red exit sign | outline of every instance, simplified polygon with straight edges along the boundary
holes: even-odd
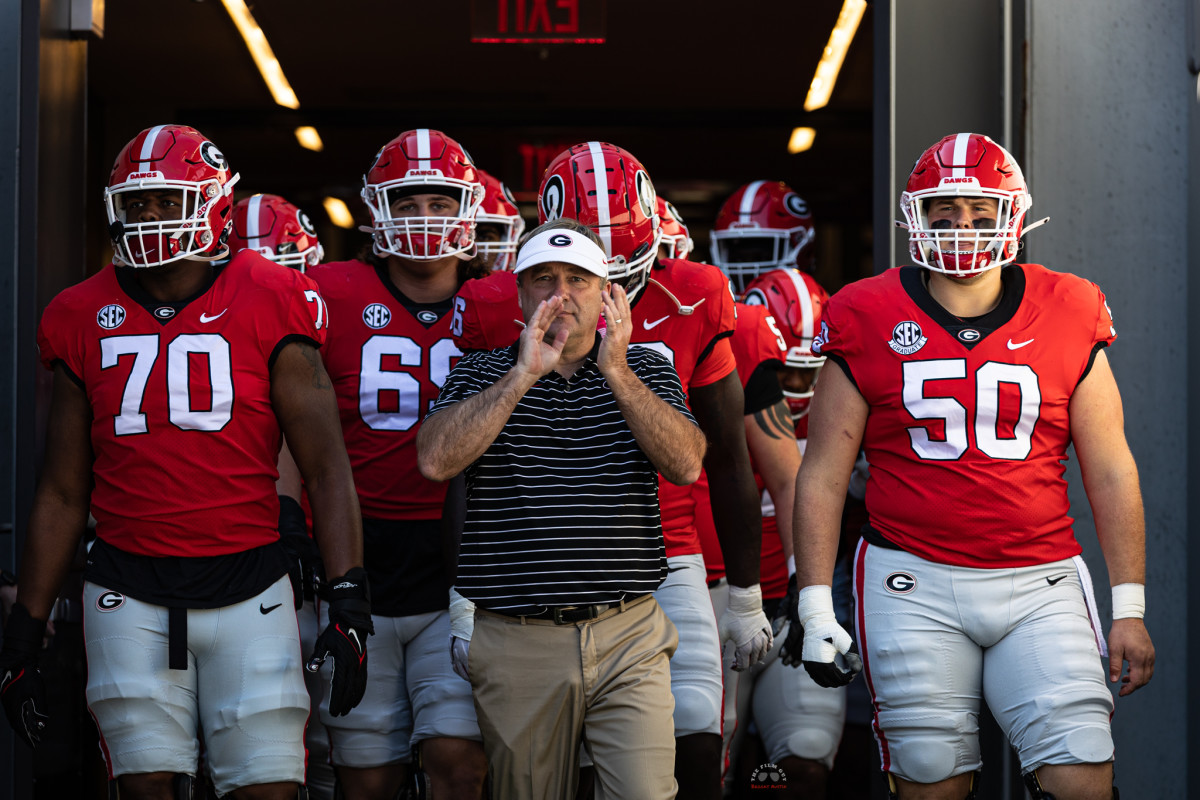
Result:
[[[605,0],[471,0],[471,43],[605,43]]]

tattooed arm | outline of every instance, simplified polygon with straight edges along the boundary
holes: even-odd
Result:
[[[792,524],[796,477],[801,461],[793,424],[785,401],[781,400],[773,405],[745,416],[745,428],[749,451],[775,506],[776,520],[785,558],[793,555]]]
[[[316,348],[307,342],[293,341],[282,348],[271,369],[271,399],[274,410],[292,455],[303,477],[313,511],[313,525],[327,575],[343,576],[350,568],[362,566],[362,540],[361,517],[354,483],[344,444],[333,387]]]

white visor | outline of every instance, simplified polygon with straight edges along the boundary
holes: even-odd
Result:
[[[514,272],[519,273],[534,266],[550,262],[559,262],[574,265],[600,277],[608,279],[608,261],[603,250],[583,234],[564,228],[556,228],[541,232],[524,243],[518,252]]]

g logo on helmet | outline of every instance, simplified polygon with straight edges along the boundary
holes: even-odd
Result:
[[[635,176],[635,186],[639,203],[643,212],[646,217],[653,217],[656,213],[656,193],[648,174],[643,170],[639,170]]]
[[[311,236],[316,236],[316,231],[315,227],[308,216],[302,210],[298,210],[297,215],[297,220],[302,230],[307,234]]]
[[[573,244],[572,238],[564,234],[556,234],[547,239],[548,244],[555,247],[567,247]]]
[[[207,141],[202,142],[199,148],[199,152],[202,159],[210,166],[219,171],[227,169],[227,163],[221,151],[211,141]]]
[[[502,193],[507,202],[514,206],[517,206],[517,202],[510,189],[506,184],[501,183],[500,185]]]
[[[558,175],[551,175],[542,191],[540,202],[542,212],[547,222],[559,219],[563,216],[565,204],[565,189],[562,177]]]
[[[887,576],[884,581],[885,589],[889,592],[895,594],[908,594],[915,590],[917,583],[915,578],[909,574],[904,572],[896,572]]]
[[[96,603],[97,610],[105,613],[114,611],[121,607],[125,601],[125,597],[121,594],[112,590],[101,593],[97,598]]]
[[[784,205],[788,212],[797,217],[806,217],[810,216],[810,212],[806,202],[798,195],[794,193],[790,193],[784,197]]]
[[[749,291],[743,299],[743,304],[750,306],[767,306],[766,298],[764,292],[760,289],[756,288]]]

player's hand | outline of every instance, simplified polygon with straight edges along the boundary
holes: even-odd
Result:
[[[1109,652],[1109,680],[1114,683],[1120,680],[1122,684],[1118,694],[1124,696],[1147,684],[1153,676],[1155,659],[1155,650],[1143,620],[1137,616],[1115,620],[1112,624],[1108,638]],[[1123,662],[1129,663],[1128,672],[1122,676]]]
[[[452,667],[455,673],[469,682],[468,660],[470,643],[473,633],[475,604],[451,588],[449,608],[450,622],[450,651]]]
[[[565,327],[560,327],[552,339],[546,340],[546,334],[562,309],[563,299],[559,296],[554,296],[547,300],[541,301],[520,335],[517,368],[534,378],[540,378],[555,368],[560,360],[569,332]]]
[[[601,373],[607,377],[612,371],[627,367],[626,355],[633,330],[631,306],[624,288],[613,282],[608,290],[602,292],[602,311],[605,321],[606,328],[597,357],[597,366]]]
[[[36,666],[37,654],[42,644],[46,623],[32,618],[26,608],[21,603],[14,603],[5,627],[3,645],[0,651],[0,700],[9,723],[20,738],[33,748],[38,744],[49,720],[43,680]]]
[[[762,609],[761,590],[758,584],[748,587],[740,587],[730,584],[729,589],[729,603],[717,624],[721,642],[729,642],[732,650],[732,669],[736,671],[745,670],[764,658],[771,649],[773,642],[771,625]]]
[[[797,620],[802,630],[803,641],[800,660],[812,679],[822,687],[835,688],[849,684],[864,666],[851,637],[837,622],[833,608],[831,587],[827,585],[810,585],[801,590],[797,597]],[[838,663],[839,654],[843,657],[844,666]]]
[[[306,594],[311,596],[317,589],[318,577],[320,573],[321,558],[318,547],[314,541],[308,534],[307,521],[302,508],[296,500],[286,495],[280,495],[279,531],[282,545],[289,558],[289,574],[293,586],[295,610],[301,610]]]
[[[309,672],[317,672],[331,654],[334,660],[328,712],[333,716],[345,715],[362,700],[367,680],[367,657],[366,636],[374,633],[367,576],[363,567],[354,567],[340,578],[330,581],[328,592],[328,625],[318,638],[307,666]]]

